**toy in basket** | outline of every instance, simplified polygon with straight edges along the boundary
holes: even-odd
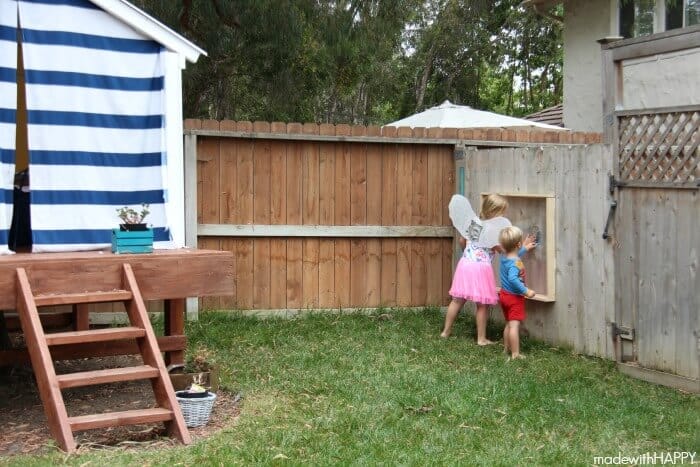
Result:
[[[202,386],[196,382],[191,384],[188,389],[175,392],[176,398],[181,408],[186,425],[189,428],[202,426],[208,423],[213,406],[216,399],[216,394],[208,391]]]

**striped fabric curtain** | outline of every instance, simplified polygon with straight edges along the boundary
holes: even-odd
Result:
[[[142,203],[149,203],[151,212],[145,221],[154,228],[155,242],[169,241],[165,210],[165,195],[164,66],[161,45],[147,38],[86,0],[19,0],[19,18],[26,84],[33,252],[92,250],[107,247],[111,240],[111,229],[119,225],[116,208],[130,206],[139,210]]]
[[[13,186],[15,167],[16,123],[17,94],[16,87],[17,46],[17,8],[14,0],[0,0],[0,254],[12,254],[8,247],[9,231],[12,219]]]

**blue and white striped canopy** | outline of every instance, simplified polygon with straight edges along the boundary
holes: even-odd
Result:
[[[3,96],[7,94],[14,96],[17,38],[14,27],[19,27],[26,89],[33,252],[102,249],[110,244],[111,230],[119,224],[116,208],[126,206],[138,207],[143,203],[150,204],[150,213],[146,221],[153,226],[156,241],[167,241],[169,237],[165,213],[166,147],[164,125],[165,115],[163,48],[86,0],[0,0],[0,84]],[[0,244],[7,246],[7,204],[11,202],[11,187],[6,184],[14,170],[14,130],[16,99],[0,97],[0,139],[1,159],[0,188],[3,194],[0,206]]]

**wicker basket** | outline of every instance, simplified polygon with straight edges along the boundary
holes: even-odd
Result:
[[[208,423],[214,402],[216,398],[216,393],[210,393],[207,397],[196,398],[180,397],[180,394],[185,391],[176,391],[176,398],[181,408],[185,422],[187,427],[197,427],[205,425]]]

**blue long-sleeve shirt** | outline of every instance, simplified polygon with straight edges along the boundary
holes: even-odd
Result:
[[[524,295],[527,293],[528,289],[525,284],[525,268],[520,258],[523,256],[526,251],[523,247],[518,252],[518,258],[509,258],[505,256],[500,256],[500,273],[501,288],[510,293],[518,295]]]

